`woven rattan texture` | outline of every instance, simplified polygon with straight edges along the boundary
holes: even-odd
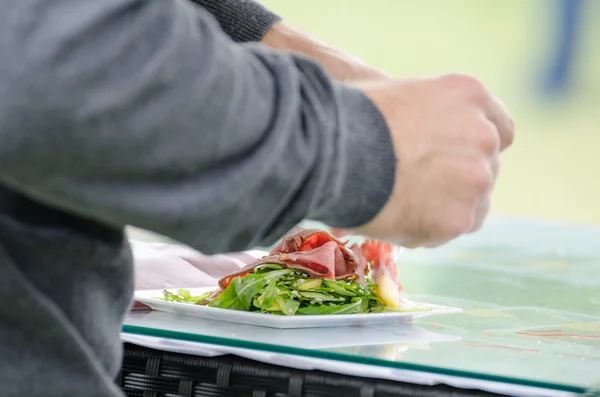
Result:
[[[126,343],[122,370],[116,382],[128,397],[334,397],[390,397],[394,396],[407,397],[490,397],[499,395],[479,391],[458,389],[443,385],[425,386],[365,378],[347,376],[317,371],[301,371],[257,362],[233,356],[227,356],[208,358],[162,352]]]

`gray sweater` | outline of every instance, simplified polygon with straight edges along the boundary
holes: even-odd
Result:
[[[395,160],[385,122],[371,102],[360,91],[332,82],[316,64],[300,57],[273,52],[257,44],[237,44],[222,32],[214,18],[200,6],[181,0],[0,0],[0,303],[0,397],[120,396],[113,382],[121,361],[120,327],[131,301],[133,273],[131,252],[123,231],[128,224],[166,235],[207,253],[245,249],[259,244],[269,244],[302,219],[309,218],[340,227],[358,226],[370,220],[387,200],[393,184]],[[238,41],[260,37],[260,29],[267,29],[271,22],[255,25],[255,36],[229,32]]]

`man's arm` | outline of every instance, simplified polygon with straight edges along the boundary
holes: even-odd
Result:
[[[259,41],[277,50],[288,51],[310,57],[318,62],[335,79],[341,81],[348,81],[382,79],[389,78],[386,74],[345,53],[326,44],[307,33],[293,27],[282,21],[280,17],[254,0],[190,0],[209,11],[217,20],[223,29],[234,41],[241,42]]]
[[[390,76],[379,70],[368,65],[362,61],[344,52],[332,47],[303,31],[295,28],[283,22],[277,22],[265,34],[261,42],[275,49],[283,51],[288,51],[307,56],[315,60],[328,72],[330,76],[339,81],[366,81],[388,79]]]
[[[185,1],[143,0],[54,0],[52,7],[43,7],[44,0],[25,0],[3,3],[5,11],[0,17],[0,121],[0,183],[49,205],[117,227],[128,224],[168,235],[206,253],[239,250],[278,238],[293,225],[307,217],[341,227],[356,227],[369,221],[383,206],[392,190],[395,160],[389,132],[380,113],[361,91],[331,83],[319,67],[306,59],[275,52],[258,45],[238,45],[229,40],[205,12]]]
[[[265,35],[281,18],[263,6],[258,1],[252,0],[189,0],[212,14],[219,23],[223,31],[232,38],[235,42],[257,42],[263,39]]]

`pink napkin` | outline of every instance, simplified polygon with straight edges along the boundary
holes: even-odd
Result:
[[[215,255],[205,255],[185,246],[160,243],[131,242],[135,264],[135,290],[147,290],[169,288],[178,288],[217,287],[217,282],[221,277],[234,272],[268,253],[261,251],[254,251],[231,253]],[[134,301],[133,309],[145,308],[146,306]]]

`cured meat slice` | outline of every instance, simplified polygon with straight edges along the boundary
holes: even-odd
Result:
[[[225,289],[235,277],[242,277],[251,272],[257,267],[262,265],[273,264],[281,266],[283,268],[296,269],[305,272],[312,278],[343,279],[352,277],[355,273],[356,263],[348,261],[344,256],[337,243],[330,241],[321,246],[310,250],[274,254],[264,257],[232,274],[225,277],[218,282],[221,288]]]

